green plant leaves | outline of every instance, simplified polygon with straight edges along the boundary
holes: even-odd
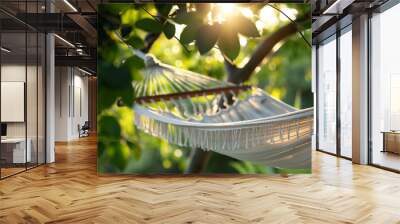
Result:
[[[199,13],[195,12],[187,12],[182,10],[178,10],[177,14],[174,19],[175,22],[181,24],[197,24],[201,23],[202,19],[199,15]]]
[[[175,26],[171,23],[167,21],[166,21],[163,27],[163,31],[166,37],[169,39],[173,38],[175,34]]]
[[[228,58],[232,61],[239,55],[240,49],[240,44],[238,34],[233,30],[228,29],[224,29],[221,33],[220,37],[218,41],[218,46],[222,53]]]
[[[158,33],[162,32],[163,28],[162,24],[160,22],[153,19],[148,18],[144,18],[144,19],[139,20],[135,23],[136,27],[145,31],[152,33]]]
[[[128,66],[129,70],[134,70],[141,69],[145,67],[145,64],[143,59],[135,55],[130,57],[124,62],[124,65]]]
[[[134,98],[134,94],[132,84],[132,76],[130,71],[126,66],[116,67],[109,63],[104,62],[100,64],[99,71],[99,79],[98,77],[99,86],[103,86],[98,92],[98,109],[99,113],[113,105],[117,99],[121,99],[125,104],[130,105],[133,103]]]
[[[137,161],[138,160],[141,158],[142,151],[138,144],[133,142],[127,141],[127,145],[132,149],[133,155]]]
[[[197,33],[196,37],[196,41],[195,43],[201,55],[206,53],[213,48],[217,41],[219,36],[219,27],[221,27],[217,24],[213,24],[215,25],[204,25],[200,27]]]
[[[121,29],[120,34],[121,32],[122,37],[126,37],[131,33],[132,29],[132,27],[130,26],[122,26]]]
[[[139,36],[135,35],[131,35],[126,41],[126,43],[130,45],[134,48],[139,49],[141,49],[145,47],[145,44],[143,40]]]
[[[99,132],[99,137],[110,138],[119,138],[121,134],[121,129],[117,119],[113,116],[109,115],[104,115],[99,118],[99,127],[100,125]]]
[[[143,77],[142,76],[140,73],[140,69],[144,68],[145,66],[144,60],[141,58],[135,55],[125,60],[125,61],[123,65],[127,67],[130,72],[132,80],[136,80],[137,81],[142,80]]]
[[[104,162],[103,166],[112,165],[113,169],[117,168],[119,169],[116,170],[121,171],[126,167],[130,153],[130,150],[128,146],[125,141],[120,141],[116,140],[112,141],[105,141],[101,137],[99,143],[98,147],[104,147],[103,152],[103,157],[107,158],[108,159]]]
[[[115,15],[119,15],[126,11],[125,10],[129,9],[126,4],[110,4],[108,5],[104,4],[100,4],[98,8],[98,11],[101,13],[107,13]]]
[[[162,16],[167,17],[169,16],[169,13],[173,5],[171,4],[155,4],[155,6],[157,10]]]
[[[134,9],[127,9],[126,11],[121,14],[121,23],[125,25],[133,25],[136,21],[138,16],[138,12]]]
[[[101,75],[101,79],[99,76],[99,82],[110,88],[121,89],[123,89],[131,87],[131,83],[132,79],[129,70],[125,67],[116,67],[110,64],[104,64],[100,67]]]
[[[181,43],[186,44],[188,44],[194,41],[196,37],[199,27],[194,25],[187,25],[183,30],[181,34],[180,39]]]
[[[260,35],[258,30],[253,21],[241,15],[240,15],[235,19],[236,21],[235,26],[238,32],[245,36],[250,37],[259,37]]]

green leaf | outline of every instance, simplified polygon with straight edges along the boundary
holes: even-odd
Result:
[[[125,141],[115,141],[108,144],[108,146],[107,151],[111,151],[110,154],[111,161],[112,165],[116,167],[120,170],[126,169],[125,168],[128,162],[130,154],[130,150]]]
[[[245,36],[250,37],[259,37],[260,35],[258,30],[254,23],[249,19],[241,15],[240,15],[235,19],[237,20],[236,27],[237,31]]]
[[[163,27],[163,31],[166,37],[169,39],[173,38],[175,34],[175,26],[171,23],[167,21],[166,21]]]
[[[141,49],[145,47],[145,45],[144,41],[140,37],[136,35],[131,35],[133,36],[130,36],[126,42],[127,43],[132,46],[132,47],[137,49]]]
[[[127,144],[132,151],[133,153],[134,158],[137,160],[139,160],[141,156],[141,149],[139,145],[140,144],[137,144],[133,142],[127,141]]]
[[[111,107],[115,102],[117,97],[109,94],[109,92],[113,92],[108,88],[104,87],[102,87],[98,89],[98,93],[97,110],[98,114],[99,114],[103,111]],[[100,84],[99,86],[101,86]]]
[[[121,133],[121,129],[117,119],[113,116],[107,115],[103,115],[105,116],[100,116],[99,121],[99,137],[103,137],[107,139],[112,139],[119,140]]]
[[[122,13],[121,18],[121,23],[127,25],[133,25],[137,20],[138,15],[138,11],[134,9],[129,9]]]
[[[187,25],[183,30],[180,37],[180,41],[184,44],[188,44],[194,41],[196,37],[197,33],[199,29],[199,27],[195,25]]]
[[[180,10],[178,10],[178,12],[174,19],[175,22],[181,24],[187,24],[185,25],[192,24],[198,24],[202,22],[202,17],[199,16],[199,13],[195,12],[188,12]]]
[[[155,4],[155,6],[157,10],[162,16],[167,17],[169,16],[169,13],[173,5],[171,4]]]
[[[105,13],[107,13],[115,15],[119,15],[123,13],[126,10],[130,8],[129,5],[125,4],[115,3],[117,4],[99,4],[98,9],[98,10],[100,14]]]
[[[139,20],[135,23],[136,27],[145,31],[152,33],[159,33],[162,31],[163,27],[161,23],[160,22],[153,19],[148,18],[144,18],[144,19]]]
[[[134,99],[134,95],[132,83],[132,75],[127,66],[116,67],[106,62],[100,61],[99,69],[98,84],[103,88],[99,88],[98,105],[98,109],[99,113],[113,105],[117,99],[121,99],[124,104],[131,105]]]
[[[145,64],[143,59],[135,55],[130,57],[124,62],[124,65],[128,66],[129,71],[130,70],[134,69],[136,70],[141,69],[145,67]]]
[[[131,74],[130,76],[130,71],[125,67],[116,67],[112,65],[103,63],[100,64],[99,73],[99,83],[111,89],[126,89],[132,87],[131,83],[132,81]]]
[[[118,99],[123,101],[121,102],[127,105],[132,105],[132,104],[134,100],[134,91],[132,87],[127,89],[111,89],[101,85],[99,82],[99,86],[102,86],[98,91],[98,97],[97,106],[99,115],[102,111],[103,111],[110,108],[110,107],[114,105],[117,100]]]
[[[222,31],[221,35],[218,41],[218,46],[222,53],[232,61],[237,57],[240,51],[240,44],[238,35],[235,31],[229,30],[225,30],[223,31]]]
[[[196,37],[196,41],[195,43],[201,55],[206,53],[213,48],[217,41],[219,36],[219,28],[220,26],[216,24],[212,25],[204,25],[200,27],[197,33]]]
[[[122,37],[126,37],[131,33],[132,29],[132,27],[130,26],[122,26],[121,29],[120,34],[121,32]]]

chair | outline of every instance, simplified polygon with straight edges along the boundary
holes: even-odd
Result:
[[[90,124],[89,121],[85,121],[85,122],[81,127],[78,123],[78,128],[79,138],[84,137],[90,136],[89,135]]]

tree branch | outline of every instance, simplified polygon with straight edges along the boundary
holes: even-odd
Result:
[[[161,33],[150,33],[145,37],[145,41],[146,45],[145,48],[141,49],[142,52],[147,53],[148,53],[155,42],[159,37],[160,37]]]
[[[289,23],[279,29],[262,41],[250,58],[246,65],[239,69],[229,77],[231,78],[227,81],[238,84],[248,80],[256,68],[263,61],[266,56],[270,54],[276,44],[299,31],[296,23]],[[309,18],[309,16],[306,16],[296,21],[298,23],[306,22]]]

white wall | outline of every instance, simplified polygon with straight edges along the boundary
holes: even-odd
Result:
[[[78,125],[83,125],[85,121],[88,121],[88,78],[81,72],[75,68],[69,67],[56,67],[56,80],[55,103],[55,120],[56,125],[55,140],[58,141],[70,141],[79,137],[78,129]]]
[[[45,123],[43,109],[44,111],[44,86],[42,68],[35,66],[15,63],[13,64],[3,64],[1,67],[1,82],[22,82],[26,84],[26,107],[24,102],[22,107],[19,112],[25,114],[26,111],[26,120],[19,122],[5,122],[7,125],[7,137],[12,138],[24,138],[25,134],[29,140],[31,150],[32,160],[34,163],[38,157],[40,163],[44,163],[44,152],[45,148],[44,135],[45,134],[44,127]],[[0,109],[4,112],[12,113],[14,112],[6,110],[13,110],[4,106]],[[24,90],[20,90],[22,95],[24,94]],[[7,96],[2,95],[2,98]]]
[[[25,64],[23,65],[13,64],[9,64],[7,65],[2,65],[1,68],[1,81],[14,81],[25,82],[25,75],[26,73],[25,68],[26,70]],[[7,123],[7,137],[25,137],[25,122],[10,122],[12,123]],[[2,110],[6,110],[8,108],[1,108]]]
[[[69,69],[66,67],[56,67],[55,70],[55,141],[68,141],[68,120],[69,114],[68,109],[69,105],[68,104],[69,96],[68,96],[70,80],[69,73],[68,74]]]

